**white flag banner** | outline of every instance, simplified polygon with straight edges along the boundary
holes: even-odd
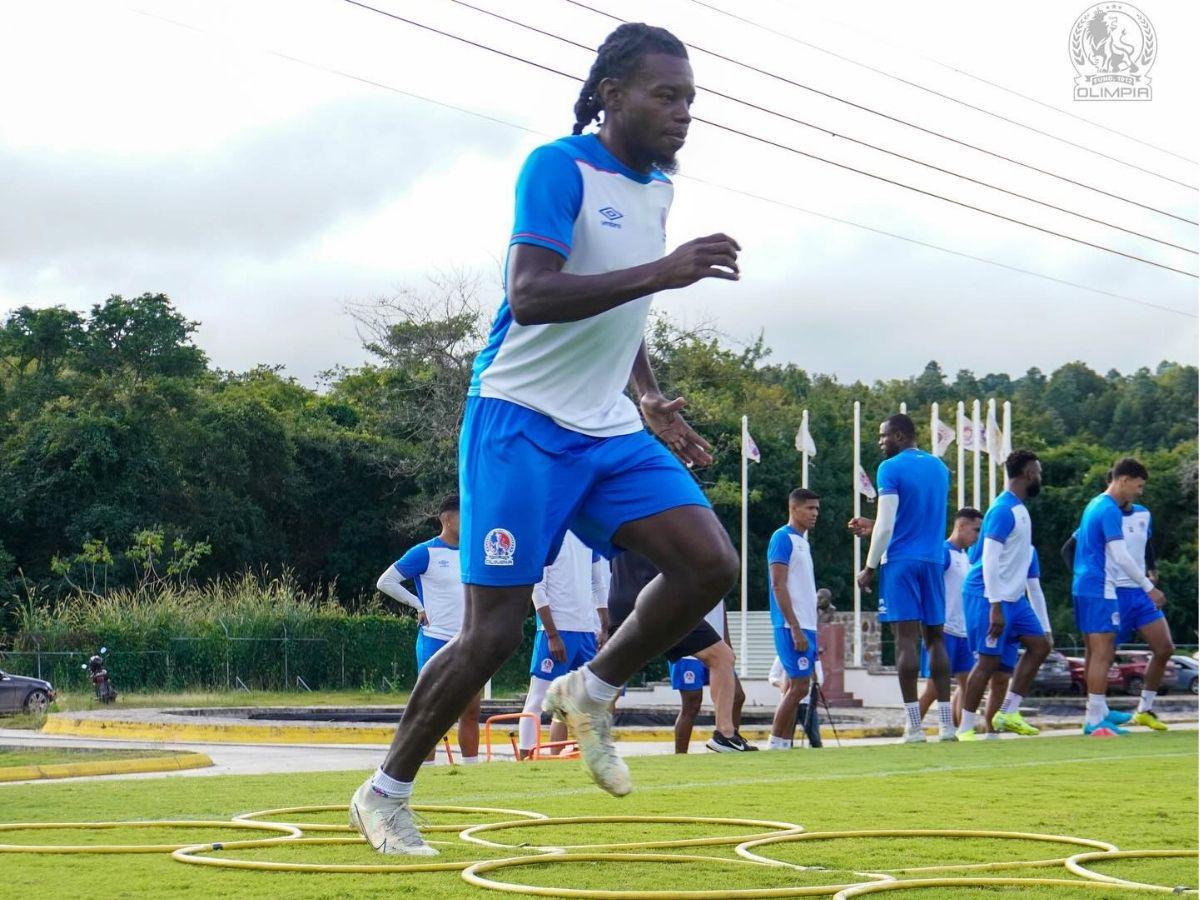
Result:
[[[1010,432],[1001,430],[1001,458],[1006,459],[1012,452],[1012,445]]]
[[[810,457],[815,457],[817,454],[817,449],[805,422],[802,424],[796,435],[795,444],[797,451],[805,453]]]
[[[959,415],[959,423],[962,433],[962,446],[965,451],[973,451],[982,448],[977,442],[974,427],[973,420],[965,415]]]
[[[761,463],[761,455],[759,449],[747,429],[743,434],[743,455],[750,460],[757,463]]]
[[[858,471],[858,491],[870,500],[874,500],[877,495],[876,489],[870,478],[863,467],[859,464]]]
[[[954,441],[956,437],[955,431],[950,426],[943,422],[939,419],[935,420],[934,424],[935,428],[935,454],[939,457],[944,456],[949,447]]]
[[[996,420],[994,405],[990,405],[983,436],[983,447],[989,455],[995,460],[1003,459],[1006,455],[1003,450],[1005,438]]]

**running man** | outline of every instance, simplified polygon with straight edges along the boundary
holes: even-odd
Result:
[[[788,522],[773,533],[768,546],[769,605],[776,653],[788,682],[774,715],[768,750],[792,749],[799,705],[808,701],[812,675],[818,653],[816,584],[809,535],[820,515],[820,495],[810,489],[799,488],[790,492],[788,500]]]
[[[703,696],[703,687],[710,685],[709,668],[696,656],[685,656],[669,663],[669,671],[672,687],[680,693],[681,705],[675,724],[675,754],[687,754],[696,719],[701,711]],[[757,747],[741,739],[738,730],[746,694],[734,672],[734,692],[731,708],[731,717],[734,738],[748,751],[758,751]],[[728,625],[725,605],[722,601],[705,616],[704,621],[729,645]],[[717,752],[729,752],[726,748],[711,738],[706,747]]]
[[[962,601],[962,587],[970,567],[967,550],[977,542],[983,517],[979,510],[972,507],[965,507],[957,511],[951,535],[945,542],[945,564],[943,574],[945,597],[945,620],[943,628],[943,638],[949,663],[950,674],[956,683],[951,705],[956,726],[961,717],[961,706],[967,678],[974,663],[968,640]],[[920,701],[921,721],[936,698],[936,686],[930,677],[927,648],[922,648],[922,677],[927,679]]]
[[[530,665],[530,684],[523,712],[541,716],[543,699],[552,680],[589,662],[607,639],[609,626],[607,602],[609,581],[608,562],[568,530],[557,558],[544,571],[543,579],[533,588],[533,604],[537,618],[537,632]],[[529,719],[521,719],[519,725],[518,755],[522,759],[528,758],[538,742],[539,724]],[[565,725],[552,721],[549,738],[552,743],[564,741],[567,735]]]
[[[876,568],[880,568],[879,621],[891,623],[896,647],[896,666],[906,714],[905,743],[924,742],[918,688],[922,637],[929,654],[931,677],[936,688],[941,740],[954,740],[954,718],[951,702],[949,661],[943,639],[945,612],[945,587],[944,583],[946,510],[949,487],[949,470],[940,459],[916,447],[915,423],[905,414],[892,415],[879,428],[879,446],[885,458],[877,470],[878,510],[875,522],[857,518],[849,523],[855,533],[872,532],[866,563],[856,579],[862,591],[870,594]]]
[[[1139,537],[1143,521],[1149,534],[1149,516],[1133,521],[1131,532],[1126,531],[1124,508],[1130,509],[1143,492],[1149,471],[1136,458],[1124,457],[1113,466],[1107,489],[1088,503],[1075,534],[1074,575],[1072,589],[1077,626],[1085,636],[1086,655],[1085,674],[1089,696],[1083,733],[1100,737],[1112,737],[1126,732],[1121,726],[1131,721],[1135,716],[1107,708],[1107,669],[1112,665],[1117,637],[1124,625],[1117,576],[1133,588],[1126,594],[1126,607],[1135,620],[1128,627],[1156,637],[1155,660],[1164,638],[1169,643],[1170,637],[1160,611],[1167,599],[1145,573],[1145,538]],[[1137,712],[1138,724],[1164,727],[1153,713],[1153,699],[1144,695]],[[1160,683],[1168,652],[1155,676],[1154,697]],[[1133,548],[1140,549],[1140,558],[1131,552],[1130,537],[1134,540]],[[1151,671],[1147,670],[1146,684],[1149,689]],[[1146,598],[1133,594],[1133,589],[1143,592]],[[1150,606],[1159,614],[1151,619]]]
[[[419,626],[415,649],[418,676],[431,658],[452,640],[463,626],[464,593],[459,560],[460,515],[458,494],[452,494],[443,499],[437,511],[442,530],[436,537],[412,547],[379,577],[376,586],[382,593],[416,610]],[[477,692],[460,712],[458,724],[458,739],[462,763],[466,765],[478,763],[479,723],[481,692]],[[404,587],[404,581],[414,581],[416,594]],[[433,761],[435,748],[430,748],[426,761]]]
[[[963,586],[963,604],[971,647],[976,657],[964,694],[958,741],[978,740],[975,728],[978,708],[993,674],[1008,661],[1015,666],[1009,689],[992,723],[998,732],[1008,731],[1025,735],[1038,734],[1038,730],[1023,720],[1019,705],[1029,690],[1036,672],[1051,650],[1042,625],[1025,592],[1033,558],[1032,523],[1025,501],[1037,496],[1041,488],[1041,463],[1034,452],[1017,449],[1006,458],[1007,489],[997,497],[983,518],[980,540],[971,551],[971,567]],[[1023,644],[1026,653],[1017,661],[1017,644]]]
[[[420,674],[383,765],[354,793],[350,822],[379,852],[434,856],[413,822],[409,802],[421,761],[460,710],[519,645],[533,586],[556,555],[567,528],[606,556],[622,547],[649,557],[661,573],[643,590],[633,614],[590,663],[552,683],[544,706],[578,738],[584,765],[600,788],[619,797],[633,790],[629,770],[612,743],[610,704],[630,676],[686,634],[734,583],[740,566],[731,541],[687,467],[711,464],[710,446],[680,416],[686,401],[663,396],[651,368],[643,336],[653,295],[710,278],[738,280],[738,243],[722,233],[698,238],[665,255],[665,221],[671,204],[676,155],[686,141],[695,86],[685,46],[665,29],[623,23],[602,44],[576,103],[573,135],[534,149],[517,180],[515,219],[505,268],[506,290],[486,346],[476,358],[460,436],[459,475],[462,500],[462,570],[467,596],[464,626],[447,653],[436,656]],[[583,130],[602,117],[598,133]],[[636,406],[624,393],[631,385]]]

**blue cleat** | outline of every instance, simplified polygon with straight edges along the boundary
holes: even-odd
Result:
[[[1118,726],[1128,724],[1133,718],[1131,714],[1117,710],[1110,709],[1106,717],[1105,721],[1111,725]]]

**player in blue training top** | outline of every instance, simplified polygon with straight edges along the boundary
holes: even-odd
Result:
[[[683,398],[666,399],[653,375],[643,337],[652,295],[709,278],[737,280],[738,243],[720,233],[690,241],[665,256],[665,225],[674,192],[669,174],[687,137],[695,85],[685,46],[666,30],[641,24],[622,24],[603,42],[576,104],[574,134],[533,150],[518,178],[515,215],[505,272],[506,290],[486,346],[476,358],[460,436],[459,475],[462,500],[462,568],[468,607],[455,652],[437,655],[420,674],[384,764],[354,795],[350,814],[356,828],[381,852],[433,855],[412,822],[408,798],[422,759],[464,705],[519,645],[533,587],[569,529],[605,556],[625,547],[649,558],[662,574],[645,587],[630,618],[588,665],[552,682],[544,706],[578,738],[584,764],[599,786],[617,796],[633,789],[629,771],[612,744],[610,703],[631,675],[686,634],[735,582],[739,560],[726,533],[687,467],[710,464],[709,445],[682,419]],[[582,132],[601,117],[599,132]],[[631,385],[637,405],[624,395]]]
[[[977,655],[964,694],[958,739],[965,742],[978,739],[975,729],[977,710],[993,673],[1000,667],[1016,663],[1008,693],[992,722],[996,730],[1032,735],[1039,732],[1020,715],[1020,704],[1051,647],[1039,618],[1026,594],[1033,552],[1031,518],[1024,502],[1041,493],[1041,462],[1031,450],[1015,450],[1006,459],[1007,489],[997,497],[985,514],[979,540],[971,552],[971,567],[963,586],[963,604],[971,649]],[[1024,645],[1025,653],[1017,664],[1017,643]]]
[[[1109,709],[1106,702],[1107,674],[1114,658],[1116,638],[1122,627],[1121,610],[1116,578],[1121,575],[1146,594],[1151,604],[1160,609],[1165,603],[1165,595],[1155,586],[1146,573],[1144,555],[1140,561],[1132,555],[1126,537],[1122,508],[1131,506],[1142,493],[1149,474],[1144,465],[1134,458],[1126,457],[1114,464],[1107,490],[1088,502],[1075,535],[1074,576],[1072,590],[1077,625],[1084,634],[1086,655],[1085,673],[1089,695],[1083,733],[1108,738],[1125,732],[1122,726],[1131,720],[1131,714]],[[1129,608],[1131,614],[1140,615],[1141,604]]]
[[[877,469],[878,509],[865,566],[856,578],[862,591],[870,593],[875,569],[880,568],[879,621],[891,623],[896,647],[896,666],[906,714],[905,743],[923,742],[918,686],[922,637],[927,650],[939,707],[940,739],[954,740],[949,663],[943,639],[945,612],[944,564],[949,470],[940,459],[916,447],[916,429],[911,417],[899,413],[886,419],[879,428],[879,447],[886,458]],[[867,520],[850,522],[852,530],[860,530]]]
[[[419,627],[415,648],[417,673],[421,671],[433,656],[451,641],[463,626],[464,592],[459,561],[460,514],[458,494],[452,494],[443,499],[437,512],[442,529],[438,536],[412,547],[379,577],[376,587],[383,593],[417,611]],[[478,763],[479,719],[481,695],[477,692],[460,713],[458,725],[458,740],[463,764]],[[417,592],[409,591],[403,584],[412,580]],[[432,748],[427,758],[433,759]]]

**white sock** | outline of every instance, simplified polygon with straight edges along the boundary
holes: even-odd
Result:
[[[921,718],[919,706],[919,701],[905,702],[904,706],[906,711],[909,731],[917,731],[921,730]]]
[[[1001,708],[1001,712],[1006,713],[1018,712],[1021,703],[1024,699],[1022,695],[1009,691],[1006,695]]]
[[[1109,711],[1105,694],[1093,694],[1089,693],[1087,701],[1086,720],[1086,724],[1091,726],[1098,725],[1107,718]]]
[[[619,695],[621,688],[607,683],[594,674],[589,666],[584,666],[582,670],[587,694],[593,700],[601,704],[607,705]]]
[[[540,722],[542,710],[542,704],[550,684],[547,680],[535,677],[531,677],[523,712],[531,713],[537,716],[538,720],[523,718],[519,720],[518,730],[519,734],[518,747],[522,750],[532,750],[537,743],[540,729]]]
[[[964,709],[962,713],[961,723],[959,729],[959,733],[967,732],[975,730],[977,716],[977,712]]]
[[[476,754],[476,756],[460,756],[460,760],[459,760],[462,765],[473,765],[479,763],[479,758]]]
[[[406,782],[395,779],[379,768],[371,778],[371,786],[380,793],[390,798],[399,799],[406,799],[411,796],[413,788],[413,782]]]
[[[1141,694],[1141,698],[1136,712],[1149,712],[1153,710],[1154,703],[1157,695],[1157,691],[1147,690],[1143,690]]]
[[[954,732],[954,726],[953,708],[951,702],[947,701],[946,702],[938,701],[938,715],[940,728],[942,732]]]
[[[793,745],[793,741],[788,739],[781,738],[771,735],[768,742],[768,750],[778,750],[791,749]]]

